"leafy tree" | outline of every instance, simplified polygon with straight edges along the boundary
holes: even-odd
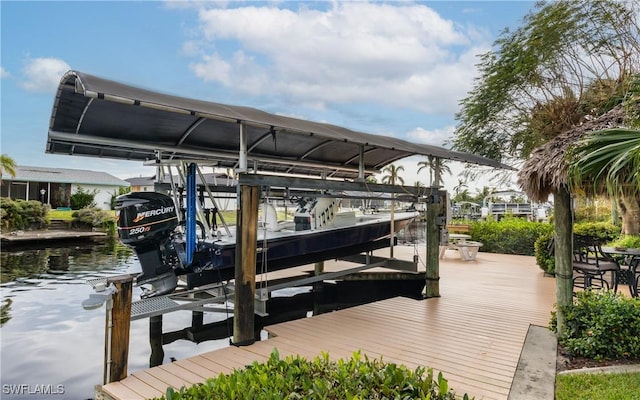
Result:
[[[451,200],[455,203],[465,201],[470,202],[474,200],[473,195],[472,197],[469,191],[469,190],[465,188],[465,189],[457,191],[455,195]]]
[[[594,133],[586,138],[580,147],[576,149],[574,156],[576,161],[573,162],[569,171],[571,183],[576,187],[582,187],[593,193],[607,192],[611,197],[618,199],[623,221],[622,234],[640,234],[640,131],[627,129],[610,129]]]
[[[598,116],[622,102],[632,84],[634,75],[640,68],[640,30],[637,23],[638,0],[619,2],[610,0],[594,1],[567,0],[537,3],[534,10],[524,17],[521,26],[514,31],[505,30],[495,42],[494,49],[482,55],[479,67],[480,75],[468,97],[462,100],[453,145],[454,149],[478,154],[501,161],[525,160],[535,148],[590,116]],[[572,302],[570,253],[567,238],[571,233],[571,226],[566,233],[560,224],[556,224],[556,233],[563,236],[556,243],[559,276],[557,280],[558,330],[563,333],[565,326],[564,306]],[[556,222],[571,218],[567,206],[570,201],[568,192],[559,190],[556,194]]]
[[[112,193],[110,201],[110,206],[111,210],[115,210],[116,202],[117,197],[121,195],[129,193],[131,191],[131,187],[120,187]]]
[[[639,68],[640,42],[635,10],[638,2],[594,1],[537,2],[534,10],[524,17],[522,25],[516,31],[505,30],[493,45],[495,49],[483,54],[479,66],[480,75],[468,97],[461,102],[461,109],[455,118],[459,121],[453,144],[456,150],[467,151],[498,160],[526,159],[532,150],[582,120],[587,114],[598,115],[607,111],[620,102],[629,86],[630,78]]]
[[[446,161],[442,159],[437,157],[429,156],[427,160],[418,162],[418,173],[426,168],[429,170],[429,182],[431,186],[444,186],[444,182],[442,176],[443,173],[451,174],[451,169],[446,163]]]
[[[89,207],[96,207],[94,200],[97,189],[90,192],[79,186],[78,185],[77,191],[70,196],[70,202],[72,210],[77,210]]]
[[[6,154],[2,154],[0,157],[0,183],[2,177],[6,172],[9,176],[14,177],[16,176],[16,170],[17,166],[14,160]]]
[[[479,191],[478,192],[473,201],[477,202],[479,204],[483,204],[484,199],[493,193],[494,189],[491,188],[486,186],[482,186],[484,187]]]

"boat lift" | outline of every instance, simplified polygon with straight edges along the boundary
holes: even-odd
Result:
[[[167,191],[179,207],[183,204],[182,188],[186,186],[186,206],[183,213],[178,213],[179,222],[185,225],[187,241],[186,258],[189,263],[193,256],[196,233],[196,221],[206,221],[198,226],[205,231],[200,233],[210,239],[216,235],[205,216],[204,197],[205,192],[214,209],[218,209],[214,193],[220,192],[220,187],[213,190],[207,182],[197,163],[181,161],[156,162],[158,180],[156,187]],[[342,254],[334,258],[356,261],[358,265],[339,271],[325,273],[317,271],[315,275],[292,279],[288,279],[276,284],[269,284],[265,276],[257,284],[254,302],[254,314],[261,316],[268,316],[267,305],[271,292],[286,288],[309,285],[318,282],[336,279],[370,269],[382,267],[406,273],[417,274],[417,257],[411,262],[390,258],[372,257],[373,250],[394,245],[396,243],[383,239],[368,244],[362,248],[354,248],[353,254]],[[142,319],[182,310],[209,312],[229,312],[227,305],[234,302],[235,288],[233,283],[216,282],[180,290],[173,293],[149,297],[132,302],[131,309],[131,320]],[[298,188],[292,188],[284,185],[290,184],[283,177],[249,175],[252,181],[259,180],[263,183],[261,197],[278,198],[329,196],[341,197],[344,188],[352,186],[338,181],[323,181],[311,185],[315,180],[306,179],[293,181]],[[99,297],[107,282],[107,278],[96,278],[88,281]],[[371,193],[350,191],[348,198],[365,198]],[[230,230],[220,213],[221,225],[227,235],[231,236]],[[403,196],[410,196],[412,201],[419,201],[420,193],[411,194],[404,192]],[[222,191],[230,192],[237,189],[232,186],[225,186]],[[318,187],[304,189],[305,186],[322,186],[322,190]],[[178,181],[174,179],[173,168],[175,168]],[[426,192],[433,193],[433,189],[421,189]],[[198,186],[196,183],[196,176],[201,180]],[[201,194],[200,199],[196,198],[198,190]]]

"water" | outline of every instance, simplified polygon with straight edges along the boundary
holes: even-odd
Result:
[[[14,399],[56,398],[63,399],[88,399],[94,396],[94,385],[103,383],[105,308],[85,311],[80,304],[94,291],[85,281],[92,278],[140,272],[139,264],[134,254],[123,245],[109,244],[11,251],[3,250],[0,256],[2,269],[0,291],[1,298],[0,357],[0,383],[2,387],[1,398]],[[129,372],[150,367],[149,319],[132,321],[129,360]],[[178,359],[227,346],[228,338],[203,342],[198,344],[183,339],[161,346],[165,356],[159,361],[168,362],[172,357]],[[191,312],[178,312],[164,316],[163,331],[180,330],[191,323]],[[224,314],[207,314],[204,323],[226,318]],[[139,298],[139,288],[134,288],[134,299]],[[58,394],[42,394],[43,390]]]

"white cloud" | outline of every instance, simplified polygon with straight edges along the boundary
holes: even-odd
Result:
[[[0,67],[0,79],[2,79],[10,77],[11,75],[4,67]]]
[[[451,114],[457,109],[457,102],[470,90],[475,72],[476,55],[489,49],[489,38],[476,28],[464,28],[442,17],[425,5],[406,3],[379,3],[345,2],[330,4],[327,10],[312,9],[302,5],[296,10],[277,8],[278,3],[260,7],[248,6],[227,9],[215,7],[200,9],[200,39],[191,38],[185,46],[187,54],[199,55],[190,66],[196,75],[206,81],[212,81],[253,94],[271,93],[291,101],[322,105],[326,102],[342,103],[375,101],[390,106],[414,109],[430,113]],[[243,50],[232,52],[226,50],[238,46]]]
[[[36,92],[51,92],[55,91],[63,74],[72,68],[62,60],[54,58],[35,58],[27,60],[25,67],[23,68],[23,72],[25,79],[20,85],[26,90]]]
[[[423,143],[443,147],[449,147],[445,146],[446,142],[452,138],[455,127],[452,125],[450,125],[445,127],[437,129],[431,130],[426,130],[419,127],[415,129],[407,134],[407,138],[411,141],[418,143]]]

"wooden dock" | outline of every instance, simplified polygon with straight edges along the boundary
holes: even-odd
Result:
[[[382,357],[385,361],[403,364],[411,368],[425,366],[441,372],[458,394],[467,393],[477,399],[507,399],[529,325],[547,326],[555,297],[555,280],[544,276],[533,257],[479,253],[476,261],[463,261],[450,251],[440,263],[440,298],[417,300],[398,297],[347,309],[266,327],[271,337],[246,347],[229,347],[130,374],[126,379],[102,386],[96,398],[139,399],[161,396],[169,386],[176,388],[201,382],[220,373],[227,373],[256,361],[265,361],[276,347],[281,356],[298,354],[313,359],[325,350],[334,359],[349,357],[357,349],[372,357]],[[396,258],[412,259],[414,247],[400,246],[395,249]],[[325,269],[339,268],[338,263],[326,262]],[[418,252],[424,256],[424,246]]]

